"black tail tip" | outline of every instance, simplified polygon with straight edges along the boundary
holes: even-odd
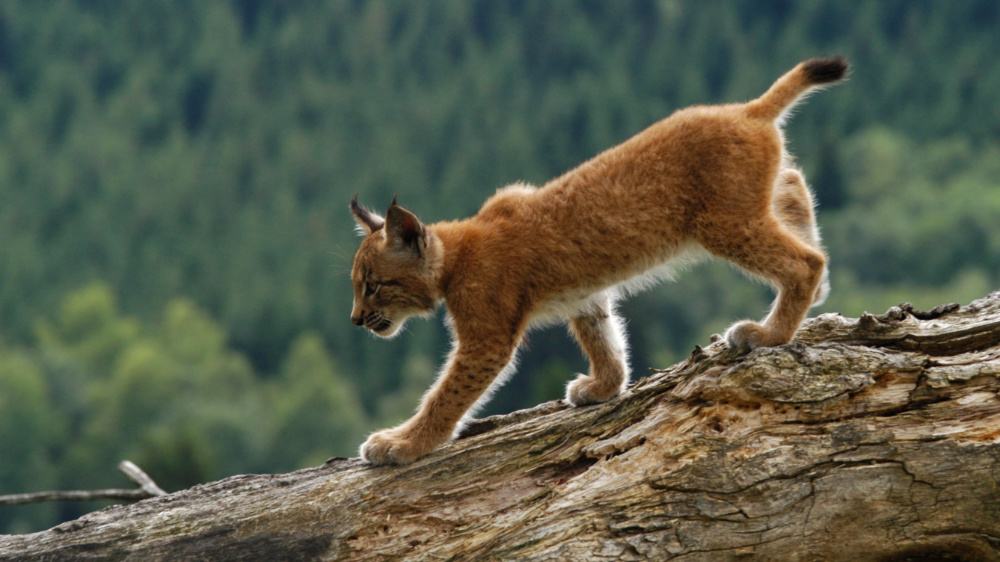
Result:
[[[803,69],[809,81],[815,84],[821,84],[839,81],[846,75],[849,66],[847,61],[844,57],[838,56],[837,57],[821,58],[814,58],[804,62]]]

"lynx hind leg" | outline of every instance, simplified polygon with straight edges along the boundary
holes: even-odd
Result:
[[[590,361],[590,374],[579,374],[567,387],[566,401],[575,407],[607,401],[621,393],[627,385],[630,374],[627,355],[627,344],[622,320],[615,312],[612,300],[607,293],[600,293],[581,314],[568,320],[570,329]]]
[[[825,254],[815,218],[813,196],[800,170],[791,167],[783,170],[779,175],[775,185],[772,206],[775,215],[781,223],[803,242]],[[830,286],[828,279],[828,269],[824,267],[820,284],[813,299],[812,307],[823,303],[829,294]]]
[[[730,347],[749,349],[779,345],[790,342],[812,305],[824,274],[826,259],[822,252],[793,235],[773,218],[767,216],[761,220],[743,236],[732,237],[741,241],[738,246],[733,241],[714,243],[712,251],[728,258],[751,273],[769,280],[777,290],[778,295],[767,318],[760,324],[750,321],[742,321],[730,327],[726,334],[726,340]]]

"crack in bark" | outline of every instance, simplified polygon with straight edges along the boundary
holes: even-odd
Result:
[[[624,396],[606,404],[573,409],[556,400],[525,411],[470,422],[460,438],[410,466],[370,469],[357,460],[334,460],[325,467],[277,477],[240,476],[130,506],[93,513],[80,521],[28,537],[0,537],[0,559],[42,559],[60,556],[232,559],[242,555],[273,558],[304,556],[351,559],[699,559],[755,556],[764,559],[813,559],[833,552],[842,558],[874,560],[887,555],[960,552],[985,559],[1000,552],[1000,470],[1000,410],[989,394],[999,386],[1000,369],[994,369],[1000,338],[1000,294],[961,309],[945,308],[920,315],[905,307],[855,321],[827,314],[805,324],[795,345],[744,354],[728,351],[720,340],[696,351],[683,362],[633,384]],[[726,375],[755,368],[759,387],[722,388]],[[826,396],[808,404],[786,398]]]

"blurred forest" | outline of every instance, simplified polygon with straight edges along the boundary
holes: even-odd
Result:
[[[350,323],[349,266],[357,241],[347,204],[354,192],[371,207],[385,208],[393,195],[428,221],[470,216],[495,189],[518,179],[540,184],[688,104],[752,99],[797,61],[823,54],[846,54],[854,67],[849,81],[810,99],[787,127],[790,144],[819,196],[819,218],[831,258],[832,297],[820,310],[855,315],[908,300],[921,307],[980,297],[1000,283],[1000,4],[994,0],[831,0],[411,1],[235,0],[4,0],[0,5],[0,494],[128,485],[113,469],[122,458],[133,460],[169,491],[241,472],[277,472],[319,464],[332,455],[353,456],[365,433],[409,416],[448,346],[440,321],[410,322],[409,333],[391,341],[376,340]],[[720,264],[708,264],[625,302],[637,376],[678,359],[737,318],[764,316],[772,293]],[[559,397],[566,382],[586,364],[564,329],[533,331],[517,376],[495,397],[486,413],[503,412]],[[0,533],[40,530],[102,504],[49,504],[0,508]]]

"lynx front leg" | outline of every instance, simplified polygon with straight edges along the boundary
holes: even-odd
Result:
[[[570,320],[570,328],[590,361],[591,366],[589,375],[580,374],[568,385],[566,399],[571,405],[579,406],[607,401],[622,392],[628,382],[629,371],[625,336],[621,320],[616,314],[606,294],[601,294],[587,312]]]
[[[424,397],[416,414],[399,426],[372,434],[361,447],[360,454],[363,459],[375,465],[396,464],[407,464],[430,453],[449,439],[462,417],[484,393],[512,358],[516,345],[505,345],[497,349],[486,349],[482,346],[464,346],[460,343],[450,357],[441,375]],[[496,339],[486,340],[495,344]]]

